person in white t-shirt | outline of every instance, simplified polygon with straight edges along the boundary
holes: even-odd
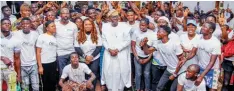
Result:
[[[157,22],[158,26],[158,27],[166,25],[167,26],[171,28],[172,27],[168,18],[164,16],[160,16],[162,17],[159,17]],[[169,35],[168,37],[179,44],[180,44],[180,40],[178,35],[172,31]]]
[[[6,18],[2,19],[1,20],[1,39],[0,46],[1,52],[0,59],[1,57],[0,64],[1,71],[0,82],[0,90],[2,91],[2,83],[4,80],[7,84],[8,91],[15,91],[16,89],[16,85],[18,81],[19,83],[21,78],[20,73],[20,50],[18,45],[17,44],[17,40],[16,42],[14,36],[13,38],[13,33],[11,31],[11,23],[9,19],[4,19]],[[14,71],[14,67],[16,68]],[[9,80],[12,79],[14,80]]]
[[[94,86],[94,90],[97,82],[97,81],[100,77],[100,66],[99,68],[100,61],[100,52],[102,48],[102,41],[101,37],[96,30],[94,22],[89,18],[85,19],[82,26],[84,28],[80,30],[77,37],[75,44],[75,49],[81,58],[85,59],[80,61],[84,61],[89,67],[96,76],[98,78],[93,81]]]
[[[42,83],[44,83],[44,87],[41,89],[44,89],[44,91],[55,91],[56,79],[55,80],[57,65],[56,59],[56,55],[57,43],[55,37],[53,35],[56,31],[56,27],[53,21],[47,21],[45,24],[46,33],[40,35],[37,40],[36,47],[36,54],[38,65],[38,71],[39,73],[42,77]]]
[[[212,34],[216,29],[216,24],[211,22],[208,22],[204,23],[201,30],[203,35],[202,36],[199,42],[198,41],[197,54],[198,60],[198,64],[201,68],[200,67],[201,71],[200,72],[201,74],[196,81],[195,84],[198,85],[201,83],[203,78],[205,78],[206,84],[210,90],[217,90],[218,84],[218,79],[220,71],[219,63],[219,59],[218,56],[221,55],[221,44],[217,37],[213,36]]]
[[[93,88],[93,84],[92,83],[95,78],[96,78],[94,74],[92,72],[88,67],[87,65],[83,63],[79,63],[79,57],[77,53],[75,52],[74,52],[70,54],[70,58],[71,64],[68,65],[64,67],[63,72],[60,79],[59,84],[62,88],[63,91],[83,91],[87,89],[91,89]],[[87,74],[91,76],[87,81],[85,78],[85,74]],[[68,82],[67,80],[64,84],[64,82],[66,78],[68,78]]]
[[[216,25],[216,27],[213,33],[211,34],[220,40],[222,35],[222,31],[220,25],[217,23],[216,22],[217,18],[213,15],[208,15],[206,18],[206,22],[209,22],[217,24]],[[202,31],[202,30],[201,29],[201,31]]]
[[[10,20],[11,22],[12,25],[17,19],[16,16],[12,15],[11,10],[12,9],[8,6],[2,6],[1,8],[3,16],[1,16],[1,19],[6,18]]]
[[[198,64],[198,60],[196,56],[195,57],[197,50],[197,46],[200,39],[200,35],[196,34],[196,32],[195,32],[197,27],[196,22],[195,20],[188,20],[187,23],[186,28],[187,26],[187,32],[189,33],[185,34],[182,34],[180,37],[181,45],[183,49],[184,53],[184,55],[187,59],[186,63],[183,65],[180,71],[181,72],[185,71],[189,65],[194,64]]]
[[[67,8],[62,8],[61,11],[60,15],[61,19],[57,22],[55,22],[56,28],[56,32],[55,37],[57,41],[57,57],[58,63],[59,69],[58,67],[60,75],[62,74],[62,70],[65,66],[66,65],[70,63],[69,58],[69,54],[73,52],[75,52],[74,45],[75,40],[76,42],[75,38],[76,40],[78,30],[76,24],[72,23],[74,22],[69,21],[70,17],[69,9]]]
[[[195,64],[190,64],[192,65],[189,65],[186,71],[186,73],[182,73],[178,78],[178,80],[177,91],[206,91],[206,85],[205,80],[202,80],[201,84],[197,86],[196,87],[195,82],[199,75],[200,69],[199,65]]]
[[[56,22],[59,20],[57,19],[56,18],[56,13],[55,15],[54,11],[48,11],[47,13],[46,11],[45,19],[47,21],[51,21]],[[45,33],[44,28],[44,26],[45,20],[44,23],[42,23],[42,24],[38,26],[37,31],[40,35],[41,34]]]
[[[36,51],[35,44],[36,46],[36,41],[39,35],[38,34],[38,33],[33,30],[31,30],[31,20],[28,18],[23,18],[21,21],[22,26],[22,30],[20,30],[14,33],[15,38],[19,41],[19,45],[21,50],[20,56],[21,62],[21,71],[22,85],[22,89],[24,90],[28,90],[29,88],[29,84],[31,84],[33,91],[39,91],[39,83],[38,68],[36,58],[36,54],[35,49]]]
[[[150,39],[150,37],[154,34],[153,31],[149,30],[148,28],[149,20],[145,18],[141,20],[139,26],[140,28],[134,31],[133,36],[132,34],[131,48],[135,58],[134,62],[135,68],[135,74],[136,90],[138,91],[142,90],[146,90],[146,91],[150,90],[150,71],[151,63],[150,61],[152,54],[148,55],[145,55],[143,49],[141,47],[140,42],[146,37]],[[144,78],[145,84],[144,83],[145,88],[141,88],[141,84],[143,84],[141,77],[142,77],[142,73]]]
[[[149,54],[157,50],[161,53],[162,57],[165,62],[167,67],[166,71],[165,71],[160,79],[160,80],[157,86],[156,91],[162,91],[170,79],[171,81],[172,79],[173,83],[170,89],[171,91],[175,91],[177,86],[177,80],[176,78],[179,71],[181,67],[186,61],[185,57],[182,55],[183,51],[180,45],[175,41],[169,38],[168,35],[170,34],[171,30],[171,28],[167,26],[160,26],[158,31],[157,34],[158,39],[161,40],[158,44],[153,45],[153,47],[150,47],[146,44],[148,40],[147,38],[144,38],[143,41],[142,40],[144,46],[143,47],[145,53],[148,54]]]

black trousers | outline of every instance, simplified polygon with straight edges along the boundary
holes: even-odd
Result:
[[[43,84],[42,82],[43,86],[43,91],[56,91],[56,81],[57,83],[56,78],[57,77],[56,74],[57,76],[56,71],[57,67],[57,63],[55,60],[55,62],[44,64],[42,64],[44,71],[42,76],[41,74],[42,79],[41,77]]]

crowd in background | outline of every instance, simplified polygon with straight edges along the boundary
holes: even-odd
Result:
[[[148,1],[140,5],[138,2],[130,1],[123,3],[116,1],[93,2],[91,6],[84,2],[77,1],[74,6],[67,2],[43,1],[34,1],[30,5],[22,2],[17,4],[18,14],[13,15],[11,11],[12,7],[6,5],[1,7],[2,14],[1,19],[1,79],[0,90],[2,91],[2,83],[4,80],[7,84],[8,91],[47,91],[57,91],[55,90],[67,91],[130,91],[134,90],[139,91],[212,91],[234,91],[233,87],[234,79],[233,75],[234,71],[234,34],[232,26],[233,13],[231,9],[215,7],[207,12],[202,11],[198,2],[193,12],[181,2],[168,1],[163,3],[160,1]]]

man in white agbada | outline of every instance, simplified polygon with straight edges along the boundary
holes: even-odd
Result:
[[[130,27],[125,23],[118,22],[119,16],[118,12],[115,10],[111,10],[108,14],[112,22],[104,24],[102,30],[102,39],[105,50],[103,58],[103,62],[102,73],[101,84],[106,86],[108,90],[109,91],[123,91],[124,87],[128,87],[127,88],[131,86],[131,70],[130,53],[129,46],[131,41],[130,36],[130,31],[131,27]]]

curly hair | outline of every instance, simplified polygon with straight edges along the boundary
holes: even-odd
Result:
[[[77,40],[79,44],[83,43],[82,44],[87,40],[86,36],[86,32],[84,26],[84,22],[86,21],[90,21],[93,27],[93,29],[91,31],[91,38],[92,42],[97,44],[98,42],[98,37],[96,28],[94,22],[89,18],[88,18],[84,20],[82,26],[82,30],[81,28],[77,36]]]

